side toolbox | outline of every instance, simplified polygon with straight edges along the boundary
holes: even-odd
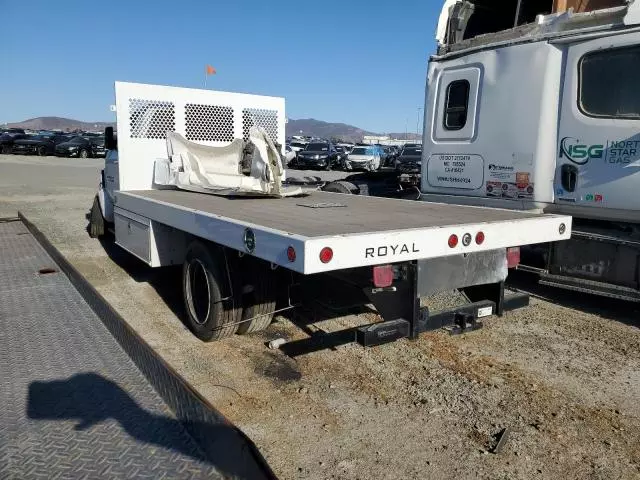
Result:
[[[142,260],[147,264],[151,264],[151,247],[150,249],[151,239],[150,220],[134,213],[116,207],[114,211],[114,217],[116,244]]]

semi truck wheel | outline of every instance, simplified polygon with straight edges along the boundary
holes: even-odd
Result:
[[[358,194],[358,187],[350,182],[344,181],[335,181],[326,185],[322,190],[328,192],[347,194]]]
[[[89,233],[91,238],[99,238],[105,234],[105,221],[101,210],[99,201],[96,195],[90,212],[89,229]]]
[[[221,248],[209,247],[200,242],[196,241],[189,248],[183,266],[183,294],[187,316],[187,327],[201,340],[207,342],[232,336],[237,331],[239,315],[241,311],[234,302],[225,256]]]
[[[242,270],[246,274],[243,283],[245,289],[248,290],[243,296],[243,307],[241,320],[245,321],[238,326],[238,334],[247,334],[265,329],[271,324],[275,310],[277,290],[276,276],[267,263],[253,258],[248,258],[252,265],[247,265]]]

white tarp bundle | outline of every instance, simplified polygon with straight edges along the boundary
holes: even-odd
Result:
[[[254,126],[250,130],[249,140],[254,147],[249,176],[242,174],[242,164],[245,142],[241,139],[237,139],[227,146],[219,147],[206,146],[189,141],[175,131],[167,133],[167,147],[168,159],[159,159],[155,161],[154,184],[161,186],[174,186],[182,189],[228,196],[239,195],[250,195],[280,197],[299,195],[303,191],[297,187],[285,187],[281,184],[285,179],[285,171],[278,151],[274,143],[263,128]]]

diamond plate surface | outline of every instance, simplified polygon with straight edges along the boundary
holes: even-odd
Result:
[[[46,267],[58,268],[21,222],[0,222],[0,406],[0,479],[29,478],[65,479],[70,478],[216,478],[237,476],[232,467],[221,462],[222,467],[205,454],[166,405],[62,273],[38,274],[39,269]],[[217,427],[212,425],[211,435],[215,435]]]

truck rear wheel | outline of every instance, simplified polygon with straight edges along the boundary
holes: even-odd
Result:
[[[267,263],[250,257],[251,264],[242,269],[246,274],[243,283],[244,288],[249,290],[243,296],[242,324],[241,322],[238,328],[238,334],[247,334],[262,330],[268,327],[271,323],[273,319],[276,303],[277,288],[276,283],[276,276]]]
[[[196,241],[189,248],[183,266],[183,294],[187,316],[187,327],[201,340],[207,342],[232,336],[237,330],[240,311],[233,298],[233,285],[230,285],[230,272],[224,252],[221,248],[209,247],[200,242]]]
[[[323,187],[323,191],[336,193],[349,194],[358,194],[358,187],[350,182],[344,181],[335,181],[330,183]]]

